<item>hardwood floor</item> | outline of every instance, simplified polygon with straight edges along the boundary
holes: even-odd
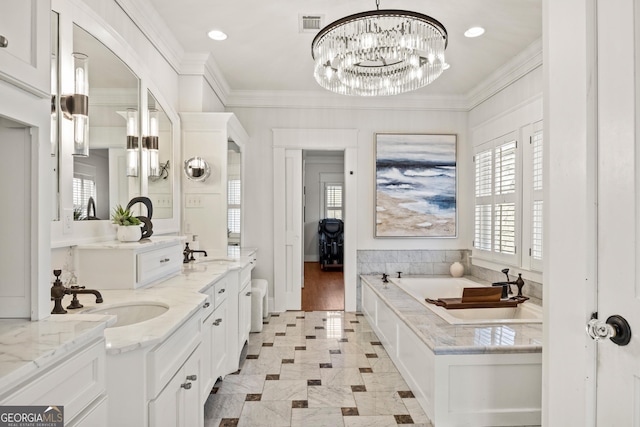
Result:
[[[324,311],[328,310],[333,311],[340,310],[344,310],[344,287],[343,270],[329,269],[322,271],[318,262],[304,262],[304,286],[302,290],[302,311]]]

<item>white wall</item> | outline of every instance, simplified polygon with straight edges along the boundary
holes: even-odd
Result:
[[[250,136],[245,152],[245,207],[244,246],[258,247],[260,260],[254,274],[273,283],[273,179],[272,128],[319,129],[358,129],[358,190],[356,195],[347,195],[347,197],[357,197],[360,215],[357,219],[357,249],[462,249],[471,247],[472,233],[472,204],[473,174],[471,152],[467,139],[467,112],[427,111],[392,109],[337,109],[313,108],[309,109],[279,108],[231,108]],[[374,132],[425,133],[458,134],[458,237],[449,239],[374,239],[373,234],[374,193],[375,187]]]

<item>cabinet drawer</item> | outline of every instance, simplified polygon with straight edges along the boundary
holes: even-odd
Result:
[[[175,373],[177,368],[182,365],[195,348],[200,342],[201,338],[200,334],[202,329],[202,311],[199,311],[162,343],[152,350],[147,356],[148,378],[148,394],[150,398],[155,398]]]
[[[226,277],[214,284],[213,291],[215,300],[214,302],[214,306],[217,307],[226,299],[229,293],[228,282]]]
[[[179,245],[173,245],[168,247],[141,253],[137,255],[137,281],[139,286],[142,286],[160,278],[179,272],[182,264],[181,249]]]
[[[100,396],[106,392],[105,366],[105,347],[104,338],[100,340],[63,361],[47,369],[45,373],[34,376],[20,386],[16,392],[1,400],[0,405],[63,405],[65,420],[72,420]]]
[[[243,288],[247,282],[251,280],[251,273],[254,265],[253,262],[251,262],[245,266],[241,271],[240,276],[240,288]]]

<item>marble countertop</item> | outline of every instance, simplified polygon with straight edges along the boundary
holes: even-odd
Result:
[[[360,278],[369,285],[373,290],[416,334],[435,354],[468,354],[491,353],[514,353],[518,352],[529,353],[542,351],[542,324],[531,323],[511,324],[481,324],[453,325],[448,323],[400,288],[391,282],[385,286],[379,276],[364,275]],[[479,282],[483,282],[470,276],[464,277]]]
[[[107,354],[116,354],[158,344],[167,338],[203,306],[209,297],[202,293],[230,270],[242,268],[253,260],[254,249],[243,249],[237,259],[225,256],[203,258],[183,266],[181,273],[145,288],[126,290],[100,290],[104,300],[103,304],[96,304],[94,296],[85,294],[77,296],[84,307],[77,311],[68,310],[68,314],[54,315],[39,321],[31,321],[27,319],[0,319],[0,390],[6,390],[45,367],[60,360],[84,345],[104,337]],[[139,301],[156,302],[168,305],[170,310],[157,317],[134,325],[108,328],[116,321],[115,315],[89,314],[90,309],[108,307],[112,305]],[[71,299],[67,295],[62,304],[66,307]]]
[[[4,390],[27,378],[38,370],[60,360],[70,352],[100,338],[108,325],[115,321],[114,316],[98,315],[87,316],[80,319],[78,315],[63,316],[53,315],[43,320],[33,321],[25,319],[0,319],[0,390]]]

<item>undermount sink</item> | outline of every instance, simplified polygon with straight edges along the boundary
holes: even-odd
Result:
[[[195,262],[198,263],[212,263],[225,264],[234,263],[238,261],[238,260],[234,258],[218,257],[213,258],[205,257],[201,257]]]
[[[131,325],[146,321],[157,317],[165,313],[169,309],[168,305],[156,302],[132,302],[112,305],[102,308],[98,308],[86,311],[87,314],[96,314],[117,315],[117,321],[110,328],[122,327]]]

